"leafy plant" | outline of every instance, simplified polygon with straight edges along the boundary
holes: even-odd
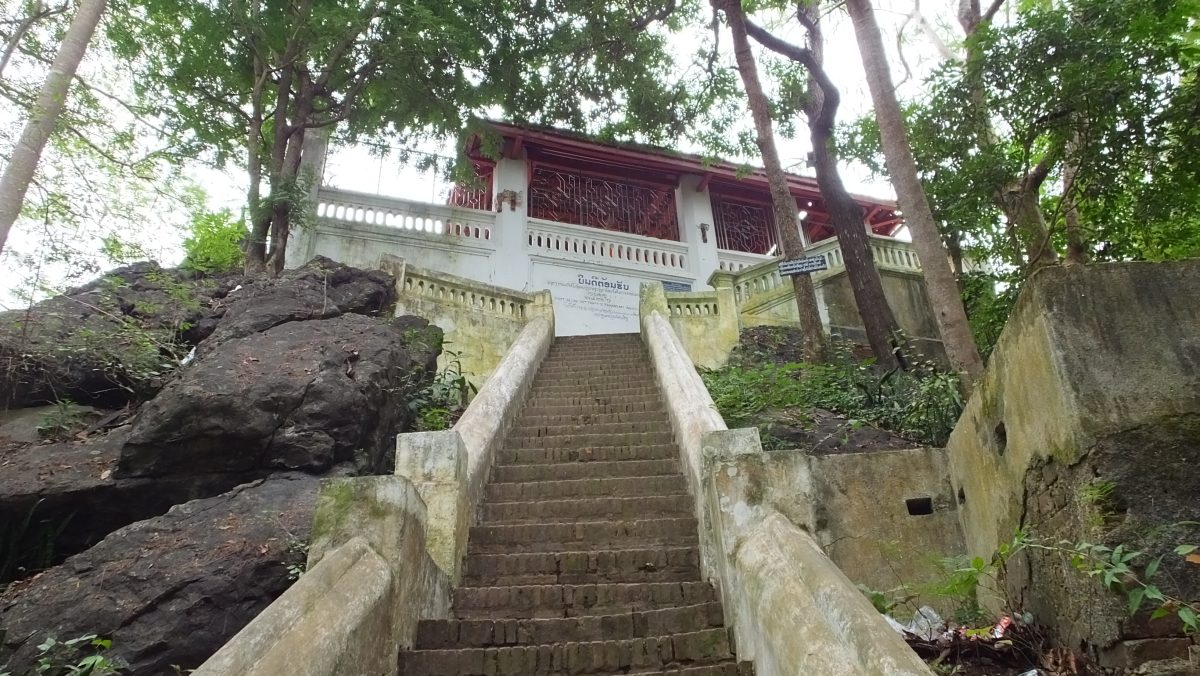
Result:
[[[86,416],[82,408],[68,398],[55,403],[53,409],[42,416],[37,425],[36,429],[39,437],[43,439],[56,440],[64,440],[81,430],[84,425]]]
[[[294,536],[289,536],[288,542],[287,553],[291,559],[287,564],[288,578],[291,581],[297,581],[306,571],[307,559],[310,543]]]
[[[186,256],[182,266],[188,269],[204,272],[224,272],[240,267],[245,259],[242,243],[247,234],[246,224],[240,219],[234,220],[232,212],[225,209],[217,212],[201,211],[193,214],[190,226],[190,233],[183,243]]]
[[[931,361],[916,362],[909,371],[890,371],[880,374],[872,360],[857,360],[848,344],[834,344],[830,361],[822,364],[755,362],[749,360],[718,370],[703,371],[701,375],[718,409],[729,425],[760,425],[758,418],[763,411],[799,408],[822,408],[847,416],[858,424],[871,423],[912,439],[932,445],[944,445],[964,406],[957,375],[942,371]]]
[[[110,676],[118,673],[119,666],[103,654],[113,646],[111,640],[102,638],[95,634],[89,634],[61,642],[53,637],[47,637],[38,647],[39,653],[36,665],[33,669],[26,672],[26,676]],[[0,672],[0,676],[12,676],[11,671]]]
[[[444,350],[446,361],[444,367],[436,373],[427,385],[410,396],[408,404],[415,417],[415,426],[418,431],[435,431],[449,429],[464,412],[470,398],[477,390],[473,384],[467,379],[462,370],[460,352]]]

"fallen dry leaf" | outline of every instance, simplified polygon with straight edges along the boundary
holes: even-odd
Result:
[[[1194,553],[1186,556],[1185,559],[1187,562],[1195,564],[1200,565],[1200,553]]]

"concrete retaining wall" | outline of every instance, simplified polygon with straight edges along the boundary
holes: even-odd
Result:
[[[925,676],[931,673],[839,569],[825,555],[812,538],[768,504],[764,506],[760,483],[739,481],[737,464],[742,457],[760,457],[764,454],[756,429],[728,430],[663,311],[667,302],[660,285],[642,286],[642,337],[649,351],[672,424],[700,524],[701,552],[705,576],[720,588],[728,623],[734,630],[740,659],[753,659],[758,676],[834,673]]]
[[[1174,553],[1174,546],[1200,541],[1197,500],[1200,490],[1200,260],[1163,263],[1124,263],[1050,268],[1037,272],[1026,283],[981,379],[946,445],[969,555],[988,558],[1021,527],[1046,542],[1092,542],[1143,552],[1135,567],[1164,555],[1155,581],[1167,593],[1186,600],[1200,600],[1200,575],[1195,564]],[[1155,657],[1186,655],[1191,643],[1170,619],[1149,621],[1149,608],[1130,618],[1123,598],[1072,568],[1061,553],[1031,549],[1023,555],[1004,584],[1009,601],[1030,611],[1066,645],[1090,645],[1105,667],[1132,667],[1151,645]],[[992,595],[980,600],[997,610],[1003,601]]]

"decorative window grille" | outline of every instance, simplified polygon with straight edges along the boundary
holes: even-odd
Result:
[[[640,183],[586,175],[565,170],[538,166],[534,169],[529,192],[529,214],[534,218],[633,234],[666,240],[679,241],[679,232],[674,187],[660,184]]]
[[[757,204],[735,201],[719,195],[714,195],[712,199],[717,245],[719,249],[766,255],[779,242],[771,204]]]
[[[493,188],[494,169],[493,165],[477,164],[475,168],[477,181],[473,183],[456,183],[451,190],[447,198],[447,205],[489,211],[493,208],[492,198]]]

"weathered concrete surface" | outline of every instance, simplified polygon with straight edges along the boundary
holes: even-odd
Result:
[[[396,315],[411,314],[425,318],[444,331],[447,347],[439,358],[438,369],[445,369],[453,361],[475,388],[481,388],[495,371],[527,323],[535,317],[548,317],[553,322],[553,310],[549,292],[525,293],[415,266],[401,258],[385,254],[381,256],[379,266],[396,277],[397,294]]]
[[[740,333],[740,325],[733,287],[734,273],[717,271],[710,276],[708,283],[715,291],[692,294],[673,293],[671,302],[676,306],[699,307],[686,303],[689,296],[705,299],[715,298],[715,304],[711,302],[701,303],[706,307],[712,307],[716,314],[701,314],[695,315],[673,312],[664,314],[669,317],[671,325],[695,365],[704,368],[715,369],[724,366],[731,352],[738,342]]]
[[[667,303],[659,284],[642,286],[642,338],[648,348],[672,424],[700,524],[699,538],[704,575],[719,585],[726,608],[727,623],[734,629],[740,659],[753,659],[758,676],[817,673],[843,673],[891,675],[931,673],[854,586],[795,523],[764,502],[762,482],[737,482],[739,462],[763,463],[766,457],[755,429],[728,430],[679,341],[660,311]],[[792,494],[804,492],[808,468],[800,462],[781,467],[789,477],[775,486]],[[813,519],[813,512],[802,503],[791,503],[797,514]]]
[[[455,585],[459,583],[472,513],[467,491],[467,452],[459,432],[452,430],[403,434],[397,436],[396,475],[405,477],[413,483],[425,504],[428,513],[427,546],[432,557]]]
[[[402,477],[367,477],[326,481],[318,498],[308,570],[301,579],[193,673],[200,676],[253,675],[329,676],[396,675],[398,650],[411,644],[418,620],[446,617],[449,607],[449,584],[425,550],[425,511],[414,487]]]
[[[945,577],[937,561],[964,553],[964,545],[943,449],[921,448],[860,453],[814,454],[796,450],[727,454],[722,463],[728,475],[720,480],[722,493],[752,495],[751,503],[770,507],[810,534],[849,580],[883,592],[906,586],[911,593],[920,593],[922,585]],[[915,600],[949,614],[953,609],[947,600],[926,593]],[[910,511],[923,512],[927,500],[931,514],[914,514]],[[728,441],[715,442],[713,452]]]
[[[945,362],[945,353],[922,275],[908,274],[891,270],[880,270],[880,277],[885,298],[901,330],[915,348],[928,357]],[[855,301],[847,273],[843,271],[821,279],[816,288],[818,299],[826,309],[827,322],[832,333],[837,333],[850,340],[866,345],[865,329]]]
[[[1052,540],[1122,543],[1147,553],[1142,561],[1166,553],[1157,581],[1180,598],[1200,599],[1200,578],[1195,567],[1169,551],[1177,544],[1200,541],[1200,526],[1176,524],[1197,519],[1196,495],[1200,494],[1200,280],[1200,261],[1129,263],[1046,269],[1031,278],[1017,303],[984,375],[947,445],[969,554],[988,557],[1022,525],[1030,528],[1034,536]],[[1086,643],[1105,653],[1119,649],[1119,640],[1158,637],[1171,629],[1126,619],[1121,598],[1071,570],[1058,553],[1034,552],[1008,581],[1008,592],[1071,645]]]

